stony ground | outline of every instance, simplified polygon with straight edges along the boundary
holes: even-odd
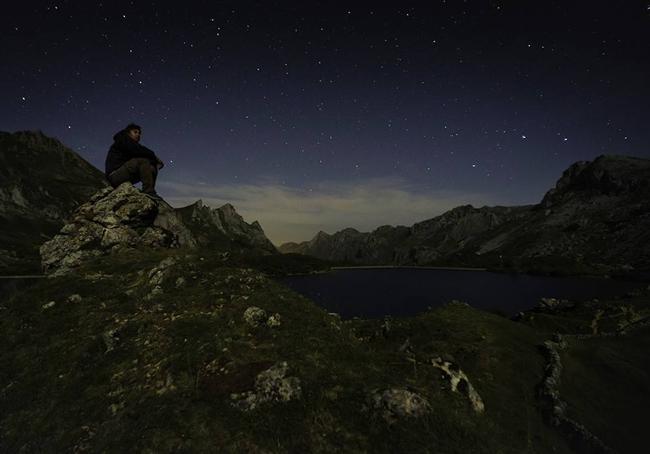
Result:
[[[549,453],[589,452],[590,445],[553,423],[548,402],[539,396],[549,363],[539,346],[558,332],[564,334],[566,346],[560,353],[563,369],[557,393],[567,405],[565,415],[580,422],[611,449],[632,453],[643,441],[644,427],[639,415],[648,405],[650,370],[647,358],[650,330],[644,320],[650,311],[646,292],[616,301],[575,304],[560,302],[511,320],[455,302],[412,318],[343,321],[271,279],[269,273],[312,270],[315,265],[286,258],[236,257],[226,254],[173,250],[161,252],[128,252],[96,261],[77,274],[49,279],[0,302],[0,452],[314,452]]]

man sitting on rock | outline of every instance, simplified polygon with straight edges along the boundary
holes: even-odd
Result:
[[[105,163],[105,174],[109,182],[114,188],[127,181],[133,183],[142,182],[142,192],[154,200],[162,200],[155,190],[155,184],[158,172],[164,165],[152,150],[139,144],[142,128],[135,124],[131,123],[124,129],[115,134],[113,138],[114,142],[110,148]]]

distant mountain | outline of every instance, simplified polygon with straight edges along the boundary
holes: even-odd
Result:
[[[204,205],[201,199],[193,204],[176,210],[183,222],[197,239],[197,243],[205,245],[218,243],[224,237],[231,241],[237,241],[243,244],[268,253],[277,253],[278,251],[266,236],[258,221],[254,221],[250,224],[244,221],[231,204],[226,204],[218,208],[211,208]]]
[[[13,273],[38,272],[38,245],[50,238],[63,224],[65,218],[79,205],[85,201],[94,193],[108,185],[102,172],[95,168],[76,153],[57,140],[46,136],[41,132],[22,131],[13,133],[0,132],[0,274]]]
[[[356,264],[429,265],[480,266],[523,271],[573,273],[622,274],[647,273],[650,269],[650,160],[630,157],[602,155],[590,162],[577,162],[568,168],[539,204],[526,206],[476,208],[469,205],[457,207],[437,217],[406,227],[383,226],[369,233],[346,229],[331,235],[320,232],[309,242],[283,244],[279,251],[299,253],[327,260],[344,261]]]
[[[147,228],[149,233],[158,229],[163,236],[169,234],[175,246],[223,248],[224,252],[238,246],[270,254],[278,252],[266,237],[258,221],[247,224],[230,203],[212,210],[200,201],[186,207],[175,209],[164,203],[146,204],[147,197],[137,197],[138,191],[124,191],[114,194],[103,173],[60,142],[37,132],[0,133],[0,274],[40,273],[42,264],[39,249],[46,242],[56,237],[58,246],[41,249],[53,256],[42,263],[57,263],[79,246],[79,254],[66,258],[72,262],[80,256],[103,254],[107,247],[148,245],[166,242],[146,238],[142,241],[138,240]],[[81,244],[73,237],[79,230],[85,235]],[[128,213],[123,210],[118,214],[120,203],[133,208]],[[92,219],[88,218],[88,213],[93,213]]]

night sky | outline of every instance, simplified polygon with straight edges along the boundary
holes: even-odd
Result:
[[[60,1],[3,3],[1,19],[0,131],[39,130],[62,141],[102,171],[113,134],[132,121],[143,126],[142,144],[152,148],[166,164],[159,176],[157,191],[176,207],[201,199],[213,207],[230,201],[249,223],[258,218],[273,243],[310,239],[320,229],[330,233],[348,226],[367,231],[384,224],[409,224],[432,217],[458,205],[515,205],[537,203],[570,163],[611,153],[650,158],[650,1],[475,1],[379,2]]]

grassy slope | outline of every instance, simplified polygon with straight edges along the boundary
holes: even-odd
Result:
[[[621,453],[637,453],[647,451],[647,441],[643,439],[647,431],[647,414],[650,407],[650,361],[647,354],[650,349],[650,329],[646,328],[632,333],[629,337],[611,338],[597,338],[570,342],[569,347],[563,355],[564,372],[560,391],[568,403],[568,416],[578,420],[607,444]]]
[[[248,267],[241,257],[225,263],[219,255],[185,256],[183,251],[147,252],[100,259],[85,271],[106,274],[94,281],[74,276],[46,280],[0,304],[0,451],[68,451],[81,448],[93,452],[213,452],[217,447],[225,452],[476,452],[495,453],[570,452],[561,435],[543,422],[535,402],[535,389],[542,377],[543,361],[535,346],[548,335],[544,331],[455,303],[408,319],[393,320],[387,336],[380,335],[380,321],[339,321],[309,301]],[[303,394],[302,400],[264,405],[248,414],[231,407],[229,394],[251,390],[256,374],[278,361],[288,361],[290,375],[300,377]],[[420,420],[405,419],[392,426],[363,409],[371,390],[406,386],[429,399],[433,412]],[[475,415],[465,398],[448,390],[449,386],[428,361],[439,354],[452,355],[465,371],[486,404],[484,415]],[[146,273],[168,254],[180,254],[163,285],[165,293],[151,300],[144,300],[151,287],[146,282]],[[251,328],[242,321],[243,311],[252,304],[281,315],[282,325],[276,328]],[[409,337],[415,363],[398,348]],[[76,292],[84,299],[76,304],[65,300]],[[258,257],[254,265],[265,269],[271,265]],[[188,282],[178,290],[174,284],[179,276]],[[42,307],[51,300],[57,303],[50,309]]]
[[[650,361],[647,353],[650,349],[650,326],[642,324],[635,328],[627,328],[627,334],[618,336],[566,337],[569,347],[561,352],[563,369],[559,391],[562,399],[568,404],[568,417],[578,421],[610,447],[621,453],[633,453],[644,452],[648,446],[644,438],[647,426],[647,410],[650,406]],[[587,335],[613,333],[625,326],[634,327],[637,322],[650,316],[650,296],[647,291],[611,300],[593,301],[569,305],[549,313],[527,313],[522,322],[542,332],[546,332],[548,337],[554,332]]]

